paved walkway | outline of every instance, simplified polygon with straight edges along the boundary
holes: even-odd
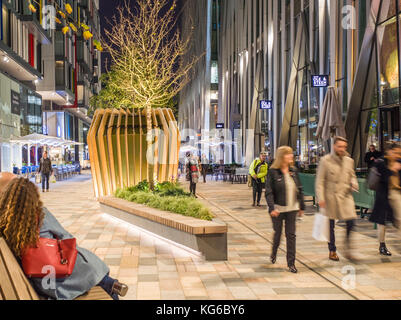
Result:
[[[98,204],[94,199],[91,177],[86,174],[64,182],[59,182],[52,186],[52,192],[43,194],[43,200],[48,209],[53,212],[67,230],[76,236],[79,245],[93,251],[110,266],[111,275],[128,284],[130,288],[126,299],[161,299],[165,300],[204,299],[229,300],[234,299],[293,300],[300,299],[401,299],[401,251],[396,233],[391,233],[389,244],[395,255],[390,258],[382,259],[377,253],[377,245],[372,225],[362,221],[358,225],[358,231],[355,240],[364,261],[357,265],[350,264],[345,261],[338,263],[328,261],[326,245],[314,241],[311,236],[313,217],[308,215],[298,223],[298,259],[297,266],[300,272],[295,275],[287,271],[284,252],[282,251],[276,265],[272,266],[269,261],[272,234],[271,221],[267,214],[266,208],[254,209],[249,205],[251,192],[246,186],[215,182],[199,184],[198,188],[203,201],[211,208],[217,218],[228,224],[229,230],[228,243],[230,259],[226,262],[206,262],[200,257],[169,244],[101,212]],[[342,285],[344,266],[356,270],[356,289],[345,290]],[[341,245],[344,231],[338,229],[338,240]]]

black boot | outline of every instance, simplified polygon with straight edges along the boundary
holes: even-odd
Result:
[[[392,254],[387,248],[385,243],[381,243],[380,246],[380,254],[384,256],[392,256]]]

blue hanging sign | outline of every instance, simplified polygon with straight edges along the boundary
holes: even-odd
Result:
[[[312,87],[317,88],[327,88],[329,85],[329,75],[312,75]]]
[[[272,100],[261,100],[260,103],[260,109],[263,110],[272,110],[272,106],[273,106]]]
[[[225,128],[225,124],[223,123],[217,123],[216,125],[216,129],[224,129]]]

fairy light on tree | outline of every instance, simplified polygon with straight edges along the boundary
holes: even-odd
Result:
[[[184,39],[177,28],[177,0],[138,0],[133,10],[127,3],[117,9],[118,13],[112,18],[112,28],[105,31],[107,41],[103,44],[111,56],[112,68],[112,76],[107,79],[106,87],[109,92],[124,92],[124,101],[130,101],[124,106],[130,108],[145,108],[147,121],[147,149],[151,148],[154,138],[152,132],[152,108],[167,107],[190,80],[190,73],[200,57],[189,57],[189,52],[191,45],[191,32]],[[148,176],[152,183],[152,175],[153,169],[150,165]],[[120,103],[115,107],[121,107]]]

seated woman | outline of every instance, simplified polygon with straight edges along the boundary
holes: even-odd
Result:
[[[43,208],[38,190],[34,184],[27,179],[23,178],[15,178],[10,180],[10,176],[4,176],[4,178],[9,180],[0,196],[0,237],[3,237],[16,257],[20,261],[24,249],[37,245],[40,237],[45,238],[53,239],[57,238],[61,240],[75,238],[65,230],[51,213],[47,209]],[[72,300],[86,293],[95,286],[101,286],[114,300],[118,300],[118,296],[123,296],[127,293],[128,287],[116,280],[109,277],[109,269],[104,262],[91,252],[85,249],[77,247],[78,254],[73,272],[70,276],[64,279],[57,279],[55,289],[47,289],[42,286],[42,279],[32,277],[31,282],[38,294],[43,295],[51,299],[64,300]],[[4,181],[0,178],[0,186],[4,186]]]

